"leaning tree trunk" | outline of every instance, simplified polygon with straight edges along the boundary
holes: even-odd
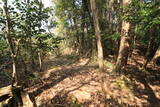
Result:
[[[99,67],[99,71],[104,71],[104,66],[103,55],[103,51],[101,39],[101,33],[99,23],[98,16],[98,12],[96,8],[96,1],[94,0],[90,0],[92,14],[93,16],[93,20],[95,31],[96,38],[97,40],[96,39],[97,43],[98,53]]]
[[[3,13],[6,18],[6,40],[8,44],[11,55],[12,61],[12,65],[13,69],[12,76],[13,79],[12,84],[14,86],[16,86],[18,81],[17,80],[16,64],[16,54],[17,56],[15,49],[14,50],[13,40],[11,36],[11,23],[8,11],[8,5],[7,0],[4,2],[3,11]],[[17,49],[18,51],[18,48]]]
[[[146,60],[142,68],[145,69],[146,69],[147,66],[151,59],[150,55],[151,53],[151,49],[152,49],[155,37],[154,36],[154,28],[151,28],[149,32],[150,36],[149,45],[148,43],[147,51],[145,57]]]
[[[122,68],[125,67],[125,66],[127,63],[129,51],[129,41],[130,39],[129,35],[130,23],[126,21],[123,20],[122,22],[121,37],[120,43],[119,52],[116,64],[114,71],[120,73],[121,73]],[[124,7],[128,5],[130,2],[130,0],[123,0],[122,2],[122,6]]]
[[[158,65],[159,65],[160,57],[160,44],[156,51],[154,55],[151,60],[151,62],[154,66],[155,68],[157,64]]]
[[[154,62],[159,56],[160,58],[160,46],[159,46],[153,58],[152,59]]]
[[[24,91],[22,87],[12,87],[12,85],[7,86],[2,88],[0,88],[0,107],[33,107],[33,104],[30,98],[28,93],[25,91]]]

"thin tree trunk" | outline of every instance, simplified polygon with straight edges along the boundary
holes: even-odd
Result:
[[[152,57],[153,62],[155,60],[159,57],[160,57],[160,46],[159,46],[153,58]]]
[[[79,55],[82,56],[83,55],[85,51],[85,47],[83,46],[85,46],[84,41],[85,43],[85,25],[86,21],[85,23],[86,14],[85,16],[86,9],[85,2],[86,1],[82,0],[82,9],[83,9],[81,23],[81,33],[79,37],[79,43],[80,41],[79,46]]]
[[[80,51],[79,53],[80,50],[79,49],[80,44],[80,40],[79,42],[80,38],[79,40],[80,36],[79,27],[77,23],[78,23],[78,21],[77,16],[73,16],[73,22],[74,26],[73,24],[74,28],[73,26],[74,29],[72,29],[76,31],[73,31],[77,33],[74,33],[76,38],[76,44],[75,49],[76,47],[76,53],[77,51],[79,55]],[[76,2],[77,1],[73,0],[72,4],[75,10],[76,8],[77,10],[76,6]]]
[[[12,57],[12,64],[13,68],[12,77],[13,78],[12,85],[15,86],[18,84],[17,76],[16,63],[16,57]]]
[[[34,57],[34,53],[32,45],[32,37],[28,38],[31,40],[29,40],[30,46],[29,45],[30,49],[30,56],[31,54],[30,58],[31,62],[32,66],[31,64],[33,70],[34,68],[35,70],[35,64]]]
[[[152,62],[155,68],[156,65],[159,65],[160,52],[160,46],[159,46],[154,55],[151,61],[152,61]]]
[[[135,24],[130,24],[129,34],[130,38],[129,42],[130,46],[129,49],[129,53],[128,57],[131,57],[132,55],[133,49],[134,51],[135,44],[135,40],[136,34],[135,36],[134,30],[136,26]]]
[[[118,6],[114,9],[116,12],[117,16],[121,14],[123,9],[122,10],[123,5],[122,4],[122,0],[115,0],[114,6],[115,5],[116,5]],[[114,46],[114,50],[113,48],[114,52],[114,59],[115,61],[118,57],[118,55],[119,49],[120,41],[118,38],[116,41],[115,39]],[[119,17],[117,20],[117,25],[115,29],[115,31],[120,33],[122,28],[122,21]],[[116,3],[117,4],[115,4],[115,3]]]
[[[130,53],[129,57],[132,57],[133,51],[135,50],[136,46],[136,32],[135,34],[136,31],[135,30],[137,29],[137,25],[132,25],[132,29],[131,33],[132,37],[131,35],[132,40],[131,40]]]
[[[96,39],[97,43],[98,53],[99,67],[99,71],[104,71],[104,66],[103,55],[103,51],[101,39],[101,33],[99,23],[98,16],[98,12],[96,8],[96,1],[94,0],[90,0],[91,8],[93,17],[95,32],[96,37],[97,41]]]
[[[91,13],[92,13],[91,6],[90,2],[87,0],[83,0],[83,1],[85,5],[87,13],[88,12],[90,24],[92,32],[93,37],[92,35],[91,40],[91,56],[95,56],[96,50],[96,44],[95,35],[94,37],[95,31],[94,24],[93,17]]]
[[[29,36],[29,42],[28,40],[29,44],[28,48],[29,46],[30,56],[31,66],[33,70],[35,69],[35,65],[36,65],[34,58],[34,51],[32,45],[32,30],[31,29],[32,27],[30,22],[29,25],[27,28],[27,36]],[[25,1],[28,9],[30,8],[30,3],[29,5],[30,0],[27,0]],[[29,16],[28,15],[28,17],[29,17]]]
[[[39,64],[39,71],[42,71],[42,63],[41,52],[39,50],[38,54]]]
[[[41,73],[42,69],[42,54],[41,49],[38,50],[38,54],[39,66],[39,70]],[[39,16],[41,16],[42,10],[42,0],[39,0]],[[41,26],[41,20],[40,18],[39,23]],[[41,43],[39,44],[42,44],[42,40],[38,41]],[[40,32],[40,25],[39,27],[39,34]]]
[[[114,4],[114,0],[109,0],[108,3],[108,18],[109,24],[109,28],[111,35],[113,32],[113,15],[112,17],[114,9],[113,4]]]
[[[16,53],[14,49],[13,43],[11,35],[11,27],[10,18],[8,12],[8,5],[7,0],[4,2],[3,10],[4,14],[4,15],[6,18],[6,39],[9,46],[10,51],[12,60],[12,68],[13,66],[12,71],[13,69],[12,74],[12,79],[13,77],[12,84],[14,86],[16,86],[18,82],[17,78],[16,63]]]
[[[146,55],[145,56],[146,60],[142,68],[145,69],[146,69],[147,66],[150,60],[151,60],[150,56],[151,48],[154,46],[152,46],[154,39],[153,35],[154,37],[153,33],[154,35],[154,28],[152,28],[149,33],[150,33],[150,37],[151,35],[147,49]]]

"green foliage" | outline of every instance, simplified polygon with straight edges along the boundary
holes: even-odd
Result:
[[[112,69],[114,68],[114,65],[112,63],[105,60],[104,62],[104,66],[107,68]]]
[[[136,24],[140,24],[142,28],[142,29],[146,31],[154,26],[159,25],[160,25],[160,13],[159,15],[160,11],[160,8],[158,8],[158,5],[153,2],[147,3],[142,2],[138,0],[133,0],[135,1],[132,1],[130,5],[127,7],[126,7],[123,18],[129,21],[130,21],[130,23]]]
[[[51,34],[50,29],[54,27],[52,24],[53,23],[52,20],[49,20],[50,17],[52,17],[52,13],[53,9],[49,7],[44,7],[43,3],[38,0],[30,0],[27,2],[19,0],[15,0],[17,1],[12,2],[12,5],[8,5],[8,11],[10,22],[10,28],[11,38],[13,43],[13,47],[15,51],[17,51],[17,47],[19,47],[19,54],[22,56],[17,56],[17,58],[21,58],[22,57],[26,60],[30,60],[30,57],[34,57],[34,59],[38,60],[38,55],[37,53],[41,51],[42,55],[41,54],[42,57],[46,55],[50,52],[54,51],[55,48],[58,48],[60,43],[63,38],[57,37],[52,33]],[[1,8],[0,10],[0,52],[5,52],[2,54],[9,56],[9,54],[4,54],[7,53],[9,51],[8,44],[7,44],[5,35],[6,33],[6,28],[5,23],[6,25],[6,20],[3,14],[3,10]],[[0,59],[4,59],[3,55],[0,55]]]
[[[82,107],[82,105],[78,102],[77,98],[73,97],[70,103],[70,107]]]
[[[2,38],[0,38],[0,50],[2,50],[2,51],[7,48],[7,44],[6,41]]]
[[[128,7],[125,7],[124,12],[122,16],[124,20],[129,21],[133,26],[137,25],[137,28],[133,30],[139,39],[140,41],[141,39],[142,43],[147,44],[150,39],[149,38],[154,35],[156,39],[157,40],[158,40],[159,36],[159,27],[158,27],[160,24],[160,11],[159,4],[152,1],[153,2],[144,2],[137,0],[133,0]],[[154,34],[153,35],[150,33],[154,32]],[[155,42],[159,43],[159,41],[157,41]]]
[[[111,40],[118,40],[120,37],[120,33],[116,32],[115,33],[109,36],[108,38],[111,38]]]
[[[141,19],[141,29],[145,29],[143,30],[147,31],[155,26],[160,25],[160,19],[159,21],[160,17],[160,14],[159,16],[160,11],[159,7],[158,9],[157,6],[155,4],[151,3],[152,4],[143,4],[140,11]]]

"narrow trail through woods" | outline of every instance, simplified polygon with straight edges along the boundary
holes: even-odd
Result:
[[[127,67],[127,69],[123,76],[117,77],[109,71],[112,71],[108,68],[106,68],[106,73],[98,73],[98,66],[88,65],[89,59],[85,59],[77,60],[69,58],[66,56],[61,57],[52,59],[53,60],[46,61],[45,65],[51,66],[51,69],[45,71],[40,74],[41,82],[31,87],[26,89],[29,93],[32,99],[37,106],[41,105],[42,107],[47,104],[49,106],[53,105],[58,105],[65,106],[72,102],[84,105],[88,107],[90,105],[96,106],[101,105],[105,105],[106,103],[112,106],[119,105],[123,104],[131,106],[143,106],[148,105],[153,106],[159,106],[160,102],[160,94],[159,77],[159,72],[156,67],[156,70],[149,68],[148,67],[149,71],[143,72],[139,70],[139,68],[143,62],[143,57],[137,54],[137,52],[135,51],[129,61]],[[103,94],[101,87],[101,81],[102,75],[107,77],[106,81],[110,82],[108,87],[110,89],[107,98],[103,96],[104,92]],[[135,63],[134,60],[138,58]]]
[[[43,102],[48,103],[47,101],[53,100],[56,103],[61,104],[66,103],[65,100],[67,101],[67,97],[70,98],[74,95],[80,102],[85,102],[83,101],[91,100],[91,95],[96,93],[99,90],[101,90],[100,81],[100,77],[97,72],[97,67],[93,66],[90,66],[86,65],[89,60],[87,59],[82,60],[71,64],[71,62],[67,62],[66,58],[62,57],[55,61],[49,63],[57,64],[53,67],[54,68],[42,73],[42,83],[37,84],[37,85],[30,88],[29,89],[29,93],[35,97],[35,103],[38,105],[45,103]]]

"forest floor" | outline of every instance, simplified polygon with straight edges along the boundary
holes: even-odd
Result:
[[[44,72],[38,73],[36,79],[32,79],[26,84],[30,84],[31,86],[25,89],[29,94],[32,100],[37,106],[44,107],[67,107],[65,106],[74,107],[82,107],[80,106],[89,107],[105,107],[106,105],[110,107],[118,107],[135,106],[142,107],[146,106],[155,107],[160,107],[160,67],[153,67],[150,63],[145,71],[140,69],[143,64],[144,60],[143,54],[141,56],[139,50],[134,50],[132,57],[129,59],[126,71],[124,73],[122,76],[117,75],[111,72],[114,66],[114,62],[112,62],[112,58],[107,58],[105,62],[105,68],[106,66],[105,72],[101,73],[98,71],[98,67],[96,63],[90,63],[89,64],[90,60],[85,58],[83,59],[77,59],[77,56],[68,55],[49,59],[44,62],[44,66],[46,67]],[[107,85],[106,84],[107,90],[105,94],[102,90],[102,78],[105,77]],[[36,83],[33,85],[31,85],[31,81]]]
[[[150,63],[146,71],[140,69],[143,64],[144,60],[143,56],[138,54],[138,50],[134,50],[132,57],[129,60],[127,67],[127,69],[123,75],[119,76],[111,72],[114,65],[115,64],[108,61],[112,58],[105,62],[106,69],[104,73],[99,73],[97,64],[90,64],[88,59],[82,59],[78,60],[73,56],[64,56],[53,59],[45,62],[46,66],[50,65],[51,68],[40,74],[41,79],[40,83],[37,84],[27,89],[35,103],[43,107],[50,106],[71,106],[75,107],[79,106],[94,107],[109,105],[110,107],[131,106],[138,106],[140,107],[145,106],[149,106],[156,107],[160,106],[160,68],[151,66]],[[102,86],[102,77],[106,77],[107,87],[107,93],[103,93],[101,86]]]

